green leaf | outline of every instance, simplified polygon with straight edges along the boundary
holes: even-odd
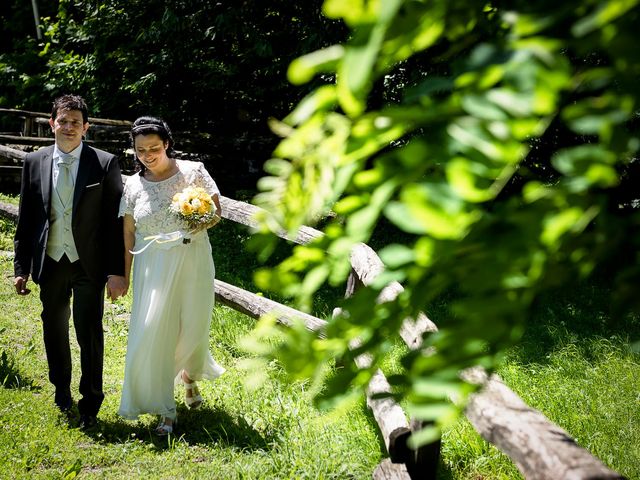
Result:
[[[426,184],[410,185],[403,188],[400,202],[390,202],[384,211],[386,217],[404,231],[417,234],[427,234],[439,239],[460,239],[467,233],[469,226],[479,218],[478,213],[474,211],[467,211],[465,203],[445,184]]]
[[[297,107],[283,120],[290,125],[298,125],[303,123],[319,111],[327,111],[337,105],[337,95],[335,86],[331,85],[326,85],[319,88],[301,100]]]
[[[442,402],[432,403],[417,404],[410,404],[407,408],[409,415],[421,420],[434,421],[440,418],[450,416],[457,413],[457,408],[449,402]]]
[[[561,211],[547,215],[544,220],[544,228],[541,237],[542,242],[548,246],[553,250],[557,250],[560,246],[559,241],[562,236],[570,232],[574,233],[578,233],[583,230],[590,221],[594,218],[597,213],[597,209],[589,209],[585,211],[578,207],[572,207]]]
[[[478,118],[489,120],[497,120],[502,121],[508,118],[507,114],[493,102],[489,100],[486,96],[477,94],[470,94],[462,97],[462,107],[470,114]]]
[[[525,117],[529,115],[533,112],[534,108],[533,98],[531,94],[522,92],[517,92],[513,90],[504,88],[490,90],[486,95],[487,99],[495,104],[514,117]]]
[[[621,17],[634,7],[638,5],[638,0],[615,0],[600,3],[597,8],[592,14],[577,21],[570,30],[575,37],[583,37],[597,30]]]
[[[364,24],[374,22],[378,14],[379,2],[373,2],[365,0],[325,0],[323,7],[324,12],[327,17],[336,19],[343,18],[347,24],[353,27]]]
[[[287,73],[287,77],[292,84],[297,85],[303,84],[308,82],[318,73],[335,71],[339,61],[341,60],[345,53],[344,48],[338,44],[324,49],[316,51],[293,60],[289,66]]]
[[[343,58],[338,67],[338,99],[343,110],[350,116],[360,115],[365,109],[365,100],[373,80],[374,75],[378,73],[375,68],[377,57],[383,43],[388,24],[401,4],[401,0],[387,0],[383,2],[371,2],[379,7],[378,16],[374,25],[357,31],[351,43],[347,47]]]
[[[416,256],[413,249],[404,245],[396,244],[392,244],[382,249],[378,254],[381,259],[386,266],[393,269],[397,268],[415,261]]]
[[[324,264],[315,267],[306,274],[303,281],[301,291],[302,295],[311,295],[315,293],[318,289],[326,280],[329,274],[329,266]]]
[[[434,442],[441,438],[441,431],[439,427],[433,426],[428,426],[416,432],[412,433],[408,440],[408,444],[411,448],[416,449],[423,445],[429,444]]]
[[[552,161],[553,166],[560,172],[569,177],[574,177],[571,179],[577,186],[577,182],[587,188],[591,186],[606,187],[610,187],[616,185],[619,181],[619,176],[614,167],[617,162],[618,158],[614,153],[607,150],[600,145],[583,145],[572,148],[562,150],[558,152],[553,156]]]
[[[633,113],[634,106],[634,102],[631,98],[619,97],[615,97],[611,95],[605,95],[600,97],[594,97],[588,98],[567,107],[562,112],[563,117],[567,122],[571,129],[580,134],[591,135],[601,135],[608,138],[613,128],[627,121]]]
[[[341,199],[335,204],[334,209],[335,212],[340,215],[347,215],[361,208],[366,204],[367,200],[364,195],[351,195]]]
[[[499,175],[495,168],[491,169],[479,162],[474,162],[461,157],[457,157],[447,162],[446,169],[447,178],[453,190],[462,198],[471,202],[484,202],[494,197],[500,191],[493,186],[496,184],[492,181]],[[485,187],[480,187],[481,183]]]

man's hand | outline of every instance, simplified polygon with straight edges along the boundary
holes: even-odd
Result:
[[[118,297],[126,295],[128,290],[129,284],[128,280],[123,276],[112,275],[108,278],[107,283],[107,297],[114,302]]]
[[[31,291],[31,290],[27,288],[28,276],[24,277],[20,276],[16,276],[14,280],[14,284],[16,291],[18,295],[28,295]]]

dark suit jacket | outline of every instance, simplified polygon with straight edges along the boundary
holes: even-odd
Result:
[[[81,264],[89,277],[99,284],[104,284],[108,275],[124,275],[124,254],[122,221],[117,215],[123,188],[119,165],[116,157],[104,151],[90,147],[85,143],[81,151],[74,194],[72,217],[72,231]],[[49,231],[52,188],[52,170],[54,145],[28,154],[24,161],[20,194],[20,208],[14,243],[14,268],[16,277],[31,274],[34,283],[38,283],[41,276]]]

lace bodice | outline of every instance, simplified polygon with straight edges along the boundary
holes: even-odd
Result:
[[[219,194],[218,187],[201,162],[177,160],[178,172],[172,176],[162,181],[154,182],[146,180],[139,174],[132,175],[126,182],[120,205],[119,216],[131,215],[135,221],[136,229],[137,238],[147,236],[187,229],[187,225],[168,210],[175,193],[182,191],[186,186],[193,186],[205,188],[211,195]]]

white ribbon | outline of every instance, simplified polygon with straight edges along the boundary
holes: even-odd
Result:
[[[185,238],[185,233],[180,230],[175,232],[167,233],[163,233],[145,237],[143,240],[148,242],[145,246],[138,250],[134,251],[129,252],[134,255],[142,253],[154,243],[161,244],[172,242]]]

